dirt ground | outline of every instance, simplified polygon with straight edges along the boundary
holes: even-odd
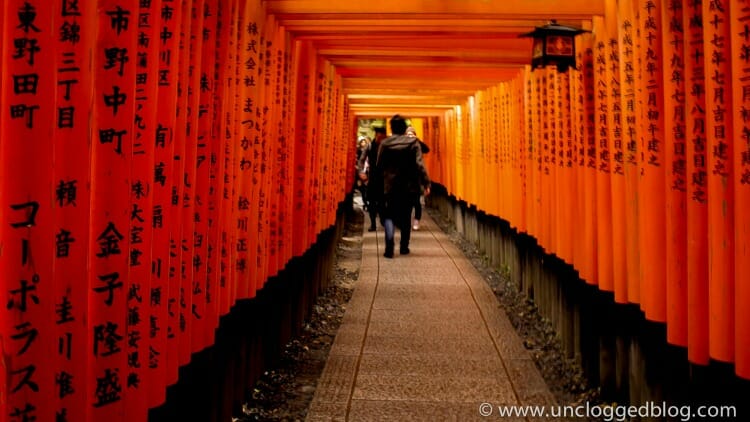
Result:
[[[312,400],[318,379],[325,365],[327,357],[359,274],[363,228],[365,216],[355,200],[355,211],[348,216],[342,238],[337,248],[334,276],[329,287],[316,302],[311,318],[303,329],[303,334],[288,344],[278,366],[267,371],[248,394],[248,400],[241,415],[235,421],[239,422],[260,421],[304,421],[309,405]],[[489,267],[486,260],[471,243],[467,241],[451,227],[449,222],[427,207],[427,212],[461,249],[487,281],[531,354],[551,390],[561,405],[576,405],[589,401],[592,405],[599,402],[598,391],[587,386],[580,368],[573,362],[565,359],[552,327],[537,312],[534,303],[525,299],[509,280],[496,269]]]

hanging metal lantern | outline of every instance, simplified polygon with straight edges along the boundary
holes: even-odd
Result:
[[[533,37],[532,60],[531,64],[533,69],[550,65],[556,65],[559,72],[566,72],[569,66],[576,69],[575,35],[590,31],[578,28],[557,24],[556,20],[552,20],[549,24],[540,27],[536,27],[533,31],[519,35],[522,37]]]

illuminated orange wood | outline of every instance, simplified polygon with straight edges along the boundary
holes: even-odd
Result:
[[[556,15],[555,16],[570,18],[579,16],[585,17],[597,14],[604,14],[603,5],[597,2],[592,2],[584,0],[576,0],[549,2],[532,2],[521,0],[509,0],[501,2],[491,2],[480,0],[470,0],[458,2],[452,1],[435,3],[428,0],[419,0],[407,2],[400,0],[382,0],[378,5],[379,10],[404,14],[417,14],[428,10],[433,13],[448,14],[475,14],[492,15],[493,17],[513,19],[519,17]],[[306,14],[315,13],[360,13],[364,10],[371,10],[372,3],[365,0],[342,0],[326,2],[320,2],[300,0],[273,0],[267,2],[269,13],[279,14],[294,13]]]
[[[327,55],[329,49],[345,50],[354,55],[369,55],[381,50],[389,54],[409,55],[415,51],[421,56],[439,55],[462,56],[469,57],[477,53],[489,53],[493,51],[497,54],[498,50],[524,51],[528,52],[532,45],[531,38],[519,38],[516,33],[501,34],[493,36],[469,34],[458,36],[450,34],[437,34],[409,39],[407,46],[404,42],[405,36],[399,33],[392,34],[380,32],[380,34],[363,36],[355,34],[343,34],[339,37],[326,39],[314,39],[314,44],[321,54]],[[515,28],[515,31],[521,32],[529,28],[529,24]],[[398,25],[393,21],[387,20],[382,22],[390,26]],[[363,44],[370,45],[375,45],[375,49],[363,48]],[[299,39],[312,40],[313,37],[300,36]],[[376,25],[375,20],[371,23]]]
[[[625,248],[627,296],[629,302],[637,304],[640,300],[640,289],[638,207],[638,180],[640,176],[637,153],[639,148],[638,129],[639,114],[638,114],[636,70],[635,6],[632,0],[619,1],[617,14],[621,85],[622,133],[624,169],[624,202]]]
[[[170,305],[170,292],[174,293],[177,289],[171,284],[170,269],[175,263],[171,246],[172,242],[173,227],[177,222],[171,209],[173,189],[177,189],[178,182],[174,175],[176,164],[174,157],[175,146],[176,116],[179,62],[178,48],[180,39],[179,34],[182,12],[182,1],[174,3],[174,13],[168,19],[163,19],[159,29],[176,35],[158,45],[159,58],[158,69],[161,76],[157,94],[157,127],[155,136],[154,149],[152,229],[153,242],[152,257],[152,274],[150,298],[151,314],[149,341],[152,349],[149,358],[150,378],[152,383],[149,387],[149,402],[152,407],[162,404],[166,398],[166,387],[173,378],[168,381],[169,351],[173,341],[167,338],[172,336],[176,320],[169,314],[174,314],[174,304]]]
[[[87,353],[89,364],[87,388],[87,420],[119,420],[125,412],[125,398],[128,380],[127,331],[128,299],[131,285],[130,272],[131,214],[129,189],[131,189],[131,160],[135,145],[134,124],[135,120],[136,72],[135,61],[118,62],[115,66],[109,65],[107,51],[137,51],[137,30],[135,25],[122,25],[125,11],[136,13],[139,3],[134,0],[124,1],[99,0],[97,6],[98,37],[93,51],[94,89],[91,129],[93,133],[91,171],[91,227],[89,231],[89,269],[87,287],[89,294],[87,318],[90,347]],[[119,16],[118,25],[111,25],[112,15]]]
[[[529,119],[530,123],[529,138],[529,163],[530,167],[529,180],[528,210],[529,214],[528,233],[532,236],[539,237],[539,192],[540,164],[541,156],[540,152],[541,124],[541,112],[540,105],[541,88],[537,77],[528,66],[524,70],[527,83],[527,94],[529,101]]]
[[[180,37],[179,48],[173,54],[179,58],[178,75],[179,82],[174,136],[175,148],[175,164],[172,175],[177,189],[173,189],[170,216],[174,219],[171,227],[170,252],[174,259],[170,263],[169,274],[170,280],[169,303],[172,326],[172,337],[168,338],[169,347],[168,360],[168,383],[173,384],[178,382],[179,367],[190,361],[189,340],[187,328],[188,309],[186,296],[190,291],[185,273],[189,264],[184,255],[192,255],[192,250],[186,246],[192,237],[192,230],[186,229],[193,226],[189,215],[182,209],[189,204],[185,200],[186,189],[189,195],[192,174],[186,158],[194,143],[190,144],[187,128],[189,120],[188,109],[190,105],[189,90],[181,88],[190,86],[190,62],[191,13],[193,0],[184,0],[182,4],[181,22],[179,27]],[[187,183],[182,179],[187,179]]]
[[[527,184],[528,164],[527,160],[528,152],[528,130],[526,117],[527,115],[527,104],[525,100],[525,79],[520,71],[515,80],[514,88],[516,105],[517,109],[516,116],[518,127],[518,162],[519,170],[514,181],[517,185],[517,190],[518,194],[516,198],[517,204],[517,219],[516,224],[518,232],[525,232],[527,228],[526,203],[527,191],[528,187]]]
[[[607,13],[605,17],[606,33],[605,42],[608,90],[606,106],[609,112],[607,116],[607,125],[610,129],[608,136],[608,142],[610,169],[611,209],[612,281],[615,294],[615,301],[619,303],[627,303],[626,233],[625,212],[625,190],[624,167],[625,158],[623,140],[623,115],[621,99],[622,86],[620,48],[618,41],[617,3],[609,0],[606,4]]]
[[[0,102],[3,108],[0,129],[0,207],[3,219],[0,228],[0,240],[3,246],[0,256],[0,297],[2,301],[0,308],[0,363],[4,384],[0,385],[0,420],[54,420],[59,403],[55,379],[60,373],[55,364],[68,353],[60,354],[53,339],[57,333],[55,304],[64,302],[64,298],[55,296],[57,290],[53,283],[53,262],[56,250],[55,233],[65,236],[62,232],[55,232],[55,205],[52,194],[54,140],[52,134],[59,117],[55,108],[56,79],[50,74],[60,60],[86,60],[85,57],[63,57],[43,51],[56,51],[57,35],[53,28],[53,8],[45,2],[8,0],[0,4],[4,11],[0,38],[2,81],[0,85]],[[68,318],[84,318],[87,304],[79,302]],[[72,233],[63,246],[77,247],[70,239],[87,236],[86,232]],[[85,357],[75,356],[91,363],[89,350],[83,350]],[[78,351],[88,339],[75,339]],[[70,338],[62,337],[63,346],[71,345]],[[78,200],[85,202],[83,190]],[[87,297],[93,292],[85,288]],[[86,287],[85,277],[80,284]],[[63,374],[64,380],[73,381]]]
[[[575,176],[573,170],[573,132],[575,128],[573,124],[574,111],[571,107],[572,94],[570,74],[561,74],[557,83],[561,90],[560,103],[560,142],[558,154],[558,165],[561,176],[559,209],[561,213],[559,223],[561,227],[559,233],[561,245],[560,255],[567,263],[572,264],[574,251],[576,247],[576,226],[571,222],[577,210],[575,202]]]
[[[734,122],[735,143],[734,160],[735,177],[734,182],[735,228],[735,280],[739,281],[735,285],[735,308],[736,328],[735,333],[736,373],[745,379],[750,378],[750,307],[750,286],[742,280],[750,280],[750,225],[745,215],[750,206],[750,119],[744,111],[750,109],[750,87],[747,82],[750,75],[750,70],[743,65],[746,61],[742,46],[750,43],[750,36],[745,30],[748,17],[748,2],[744,0],[730,1],[731,34],[735,34],[736,39],[741,41],[732,44],[732,74]]]
[[[664,186],[665,182],[664,137],[663,91],[661,29],[661,8],[648,7],[650,0],[639,0],[637,4],[640,11],[639,25],[641,46],[639,53],[642,63],[640,106],[639,110],[643,117],[640,127],[642,153],[641,174],[638,185],[640,241],[641,283],[641,307],[649,319],[662,322],[666,320],[665,248],[666,244]]]
[[[596,188],[597,172],[596,141],[596,123],[595,96],[594,55],[593,40],[591,36],[584,35],[579,37],[584,48],[582,68],[583,72],[584,107],[583,108],[584,116],[583,124],[585,128],[584,135],[584,143],[585,151],[583,177],[584,208],[582,241],[584,254],[582,267],[580,273],[583,280],[590,284],[598,284],[597,223],[597,192]]]
[[[314,91],[315,57],[312,47],[308,42],[298,43],[296,53],[299,58],[299,67],[295,69],[297,76],[296,116],[295,157],[295,183],[294,187],[295,197],[294,230],[297,234],[294,247],[295,255],[301,255],[309,245],[310,217],[309,202],[311,186],[311,173],[309,169],[310,157],[312,153],[312,144],[310,140],[314,128],[312,124]]]
[[[211,229],[218,226],[218,208],[212,193],[216,188],[216,171],[219,164],[218,157],[220,150],[217,146],[218,136],[212,134],[215,116],[215,98],[225,84],[218,81],[217,56],[220,49],[219,38],[221,27],[217,28],[218,5],[205,2],[203,7],[205,11],[202,26],[204,30],[199,83],[196,88],[198,93],[197,137],[196,182],[195,206],[196,234],[194,242],[195,253],[194,264],[194,280],[192,289],[194,310],[194,324],[193,349],[197,352],[213,344],[215,329],[218,325],[216,320],[217,278],[212,276],[217,273],[218,267],[211,259],[211,255],[217,248],[218,231]]]
[[[548,153],[549,189],[548,193],[549,201],[549,221],[550,251],[562,259],[561,233],[562,229],[561,220],[562,216],[561,205],[561,170],[559,164],[559,153],[562,142],[560,134],[561,122],[560,110],[561,96],[562,95],[559,80],[559,74],[556,72],[549,72],[547,78],[547,96],[549,115],[546,123],[549,128],[548,137]]]
[[[379,19],[368,13],[338,14],[327,13],[305,14],[284,14],[279,16],[282,25],[299,37],[307,40],[324,41],[360,42],[364,38],[371,40],[392,39],[412,35],[433,35],[437,38],[449,36],[453,38],[515,38],[518,33],[527,32],[537,26],[543,25],[549,22],[536,16],[525,19],[491,19],[480,15],[462,14],[441,15],[424,11],[418,18],[398,15],[389,17],[389,19]],[[580,19],[558,19],[560,24],[580,26]]]
[[[225,76],[226,93],[222,100],[222,114],[221,131],[225,156],[224,163],[224,173],[222,177],[222,198],[224,202],[224,208],[222,214],[223,223],[221,238],[221,275],[222,295],[220,311],[221,315],[229,313],[237,298],[239,289],[238,285],[236,263],[237,256],[236,247],[238,207],[238,187],[234,186],[238,171],[239,156],[238,151],[240,147],[236,141],[242,138],[239,134],[240,126],[236,125],[240,101],[240,95],[244,90],[244,84],[239,77],[241,65],[241,58],[238,45],[241,39],[240,33],[241,29],[243,12],[241,5],[241,0],[225,0],[228,20],[227,33]]]
[[[709,306],[708,283],[708,229],[707,142],[706,121],[707,117],[704,74],[705,75],[703,36],[703,26],[695,24],[695,18],[702,15],[701,1],[685,5],[683,15],[683,24],[686,32],[685,41],[687,45],[685,66],[686,100],[687,163],[686,171],[689,182],[687,192],[687,255],[688,333],[688,359],[692,362],[706,365],[709,361]]]
[[[609,120],[612,112],[610,94],[612,87],[612,73],[609,62],[607,45],[609,41],[604,19],[594,18],[593,27],[595,36],[594,43],[595,70],[594,75],[595,132],[594,137],[595,142],[596,168],[596,217],[597,225],[596,229],[597,259],[597,275],[599,288],[605,291],[614,291],[613,271],[612,264],[613,260],[611,190],[611,174],[612,166],[610,145],[611,141],[612,128]]]
[[[684,1],[663,1],[663,27],[670,29],[663,39],[664,92],[665,136],[665,181],[664,192],[666,200],[666,255],[667,342],[682,346],[687,346],[688,315],[687,298],[687,269],[685,263],[687,259],[687,248],[686,195],[687,185],[686,162],[686,118],[684,64],[684,31],[681,26],[671,25],[670,22],[681,22],[683,14]]]
[[[59,114],[69,110],[72,114],[66,124],[58,125],[52,137],[55,141],[53,186],[55,195],[55,221],[54,236],[56,243],[54,255],[54,302],[59,306],[70,306],[70,313],[67,317],[58,319],[55,324],[56,332],[50,337],[63,345],[62,351],[55,354],[56,377],[61,380],[61,388],[69,380],[71,389],[64,389],[64,394],[58,394],[54,412],[59,415],[65,414],[69,420],[85,420],[88,406],[87,385],[87,375],[89,341],[86,321],[89,292],[81,286],[81,280],[86,280],[89,242],[87,234],[91,223],[90,202],[91,134],[88,112],[91,108],[93,94],[91,50],[96,38],[96,13],[94,9],[81,7],[77,10],[81,14],[72,19],[81,27],[79,42],[57,38],[56,54],[57,66],[55,72],[68,73],[68,77],[60,78],[57,82],[63,84],[57,91],[55,106]],[[54,13],[57,28],[70,18],[62,8],[62,3],[55,3]],[[3,138],[0,143],[9,141]]]
[[[130,268],[130,285],[127,297],[128,318],[127,323],[127,370],[123,375],[130,381],[125,394],[125,420],[147,420],[151,379],[150,358],[151,288],[152,271],[154,191],[152,187],[154,178],[155,146],[153,135],[158,130],[157,122],[159,51],[157,46],[140,42],[137,51],[139,59],[136,64],[135,105],[133,144],[130,172],[131,177],[129,197],[129,216],[130,244],[128,264]],[[137,11],[141,17],[137,32],[139,39],[157,39],[161,21],[159,13],[161,2],[141,3]]]
[[[730,57],[730,43],[716,43],[717,39],[732,39],[729,25],[730,17],[728,8],[719,9],[709,1],[704,1],[702,7],[704,22],[713,22],[703,27],[705,75],[713,75],[705,78],[706,88],[706,107],[708,195],[708,211],[709,245],[708,252],[709,284],[708,288],[709,306],[709,351],[712,358],[722,361],[732,362],[734,357],[734,303],[735,274],[734,269],[734,206],[734,190],[733,157],[735,146],[732,127],[733,113],[724,112],[732,102],[731,68],[729,60],[717,60],[716,57]]]
[[[549,80],[551,76],[551,69],[545,68],[536,70],[540,92],[539,102],[540,114],[540,131],[539,146],[540,150],[539,177],[538,187],[539,191],[539,233],[538,238],[543,249],[548,253],[554,253],[554,243],[551,233],[552,225],[551,221],[552,213],[551,192],[552,194],[551,184],[553,180],[551,173],[551,133],[552,113],[551,106],[554,89],[550,89]]]
[[[575,174],[575,189],[574,206],[576,211],[571,222],[574,227],[574,236],[578,237],[583,230],[584,222],[585,198],[586,162],[586,127],[585,123],[586,115],[585,111],[586,95],[584,87],[584,81],[582,44],[581,40],[576,40],[577,60],[579,64],[578,70],[571,70],[573,97],[573,120],[575,127],[573,134],[573,170]],[[573,252],[573,265],[582,278],[588,261],[585,249],[580,242],[576,242]]]
[[[225,99],[231,97],[226,81],[228,77],[228,68],[231,64],[229,57],[229,42],[231,23],[231,5],[233,0],[223,0],[218,2],[214,10],[216,14],[215,39],[216,66],[212,103],[211,125],[209,134],[210,160],[210,174],[208,204],[209,214],[209,226],[207,260],[206,264],[208,268],[207,295],[211,295],[212,300],[207,300],[206,318],[211,327],[218,327],[220,317],[228,310],[227,297],[226,269],[224,264],[223,241],[227,229],[226,209],[231,207],[224,188],[227,156],[225,144],[226,140],[224,126],[226,112]],[[208,334],[211,345],[215,331],[211,330]]]

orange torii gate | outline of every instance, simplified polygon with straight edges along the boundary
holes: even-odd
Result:
[[[704,365],[713,359],[734,364],[737,376],[750,379],[750,260],[747,255],[750,230],[745,211],[750,203],[750,168],[747,1],[672,2],[646,0],[554,2],[555,11],[576,20],[591,16],[592,35],[578,37],[579,69],[565,73],[514,66],[529,51],[529,41],[489,31],[501,20],[509,27],[522,25],[512,20],[544,12],[538,1],[508,0],[503,14],[492,1],[445,2],[426,19],[411,17],[425,3],[383,0],[379,8],[404,14],[403,25],[436,32],[445,28],[445,15],[457,15],[455,33],[435,39],[417,39],[405,49],[401,34],[375,33],[354,18],[365,9],[362,1],[242,0],[101,0],[77,1],[2,0],[0,14],[2,24],[0,114],[0,340],[4,371],[0,371],[0,420],[145,420],[147,410],[164,403],[166,391],[195,353],[214,343],[215,328],[239,300],[253,298],[291,259],[304,253],[336,218],[336,208],[351,186],[355,116],[399,111],[423,122],[420,135],[433,147],[426,159],[432,177],[458,198],[536,238],[545,250],[573,265],[586,282],[613,293],[616,302],[638,304],[647,318],[666,324],[669,343],[686,347],[690,362]],[[340,13],[325,23],[290,19],[287,8],[305,14]],[[440,49],[441,68],[420,66],[428,49]],[[365,56],[351,53],[366,39],[379,44]],[[347,42],[322,31],[331,27],[348,31]],[[504,56],[482,57],[487,49],[503,50]],[[466,55],[476,64],[451,67]],[[382,97],[371,96],[372,86],[382,87]],[[473,34],[454,39],[459,30]]]

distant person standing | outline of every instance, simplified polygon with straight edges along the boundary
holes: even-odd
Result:
[[[424,192],[420,192],[420,195],[416,199],[413,205],[414,213],[414,218],[412,226],[412,230],[418,231],[420,226],[419,225],[422,215],[422,200]],[[420,146],[421,151],[423,155],[429,152],[430,150],[426,143],[425,143],[417,137],[415,128],[409,126],[406,130],[406,135],[410,137],[417,138]]]
[[[381,142],[387,137],[385,127],[373,127],[374,134],[374,140],[370,143],[368,152],[359,158],[361,162],[357,167],[367,172],[359,175],[368,180],[368,200],[367,209],[370,219],[370,226],[367,230],[371,232],[376,231],[376,223],[379,204],[382,199],[382,181],[374,170],[377,159],[378,150]]]
[[[383,200],[379,210],[384,221],[385,233],[385,258],[392,258],[394,253],[394,245],[395,227],[399,228],[401,234],[400,241],[400,254],[405,255],[410,253],[409,247],[411,227],[411,209],[416,197],[417,200],[421,192],[429,194],[430,180],[422,158],[422,152],[418,138],[405,135],[407,127],[405,119],[399,115],[394,115],[390,121],[392,136],[383,140],[379,148],[376,169],[383,182]]]

